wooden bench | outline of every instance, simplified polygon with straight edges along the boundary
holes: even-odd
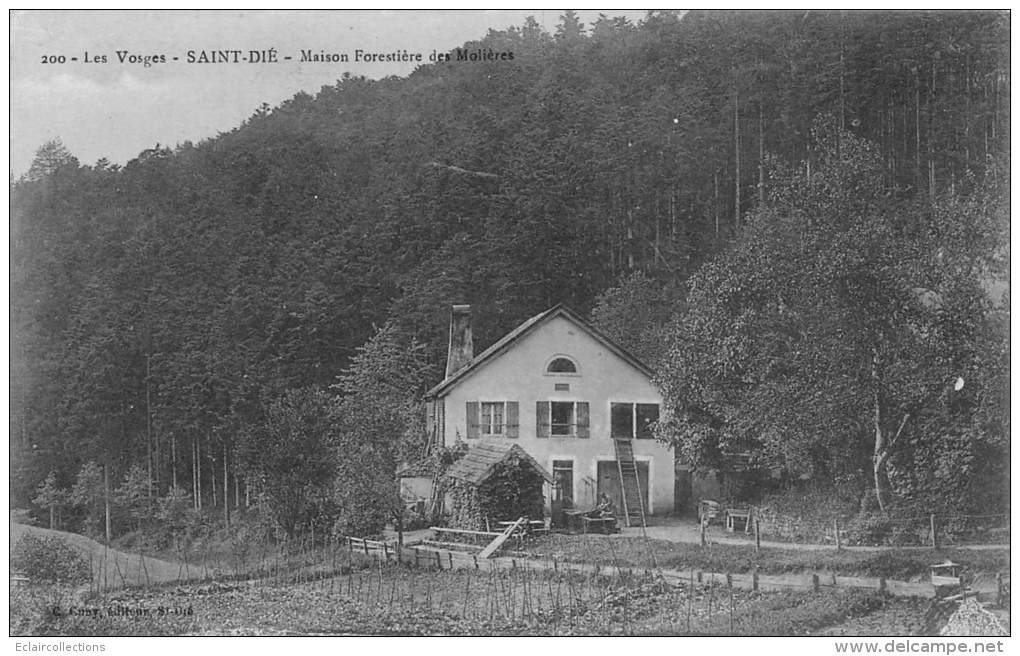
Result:
[[[582,526],[582,531],[585,535],[590,532],[596,532],[608,534],[609,533],[615,533],[617,530],[616,518],[612,516],[605,516],[596,518],[583,515],[581,516]]]
[[[735,520],[743,522],[744,534],[750,533],[751,525],[751,509],[726,509],[726,530],[729,532],[735,532]]]

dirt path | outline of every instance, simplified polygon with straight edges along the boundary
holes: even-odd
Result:
[[[686,522],[673,522],[663,525],[646,527],[645,531],[649,538],[676,542],[696,544],[700,543],[700,525],[694,520]],[[720,527],[710,527],[705,538],[711,543],[744,546],[753,545],[753,537],[742,534],[728,534]],[[832,544],[815,544],[780,542],[761,540],[762,547],[803,551],[826,551],[835,549]],[[982,544],[978,545],[952,545],[952,548],[976,550],[1009,550],[1009,544]],[[620,533],[608,537],[642,537],[641,527],[621,527]],[[873,552],[886,551],[890,547],[880,546],[843,546],[845,550],[852,551]],[[916,547],[896,547],[903,550],[931,550],[929,546],[918,546]]]
[[[48,537],[53,536],[60,537],[73,547],[81,551],[86,559],[92,563],[94,580],[104,587],[113,588],[121,586],[171,582],[198,576],[197,568],[193,567],[183,570],[176,564],[137,554],[131,554],[108,548],[94,540],[78,534],[10,523],[12,545],[26,533]]]

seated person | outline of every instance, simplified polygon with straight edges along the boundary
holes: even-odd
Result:
[[[587,517],[595,519],[614,516],[614,506],[611,500],[606,493],[602,493],[595,508],[587,513]]]

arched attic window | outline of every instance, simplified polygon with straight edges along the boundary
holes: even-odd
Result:
[[[547,373],[577,373],[577,368],[574,362],[570,359],[566,357],[556,357],[550,361],[547,367]]]

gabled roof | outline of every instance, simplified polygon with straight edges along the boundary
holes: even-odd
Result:
[[[473,485],[479,485],[493,474],[497,465],[505,461],[515,458],[532,466],[534,470],[550,483],[554,482],[553,477],[535,460],[518,445],[504,441],[484,441],[472,445],[462,457],[450,466],[445,476],[454,479],[464,481]]]
[[[449,389],[493,359],[507,351],[517,342],[533,331],[557,317],[564,317],[576,324],[613,353],[633,366],[650,378],[654,372],[644,363],[592,326],[579,315],[564,305],[560,304],[528,319],[484,351],[470,360],[466,365],[431,389],[426,394],[426,398],[434,398],[442,395]]]

